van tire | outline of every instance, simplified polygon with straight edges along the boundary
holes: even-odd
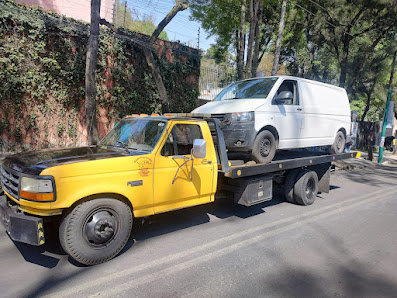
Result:
[[[294,198],[297,203],[305,206],[313,204],[318,193],[318,177],[316,172],[310,170],[304,169],[306,170],[302,170],[298,173],[294,187]]]
[[[129,206],[120,200],[108,198],[99,198],[83,202],[76,206],[63,218],[59,228],[59,239],[62,247],[73,259],[82,264],[87,265],[95,265],[109,260],[119,254],[126,244],[130,236],[132,228],[133,220],[132,212]]]
[[[346,142],[346,138],[343,132],[342,131],[338,131],[335,138],[333,145],[331,146],[331,150],[330,150],[332,154],[336,154],[343,153],[345,148]]]
[[[295,170],[291,170],[287,173],[283,187],[284,192],[284,196],[286,200],[290,203],[296,204],[297,203],[294,197],[294,187],[296,179],[297,176],[300,170],[301,169],[293,169]]]
[[[276,140],[273,134],[268,130],[264,130],[258,134],[254,142],[253,148],[251,154],[252,159],[256,161],[258,163],[268,163],[272,161],[275,155],[276,151]]]

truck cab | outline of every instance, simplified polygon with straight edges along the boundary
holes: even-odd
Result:
[[[121,226],[126,225],[122,230],[131,231],[132,219],[213,201],[217,183],[217,159],[213,142],[207,122],[202,120],[180,119],[169,117],[128,117],[119,122],[109,134],[96,146],[79,148],[46,150],[16,154],[5,159],[3,164],[1,181],[5,196],[1,203],[4,210],[11,206],[20,214],[28,214],[32,227],[31,240],[27,239],[22,230],[14,231],[15,240],[24,240],[39,245],[45,240],[37,238],[42,222],[41,218],[57,215],[63,216],[64,230],[60,232],[60,241],[66,252],[74,251],[67,239],[74,237],[76,242],[90,254],[96,249],[100,254],[89,259],[94,263],[105,257],[99,248],[105,245],[107,250],[124,235],[123,243],[128,236],[121,233]],[[7,220],[3,220],[10,229],[17,229],[16,219],[9,215]],[[101,200],[106,204],[90,206],[90,202]],[[74,224],[77,214],[83,231]],[[113,250],[107,255],[112,258],[119,250]],[[78,257],[84,261],[88,256]]]

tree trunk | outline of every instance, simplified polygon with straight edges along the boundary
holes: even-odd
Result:
[[[143,48],[143,52],[144,52],[147,63],[151,71],[152,75],[157,87],[158,92],[159,92],[161,104],[161,111],[162,113],[166,113],[170,112],[170,109],[169,102],[165,86],[164,85],[161,75],[161,73],[157,65],[151,49],[145,48]]]
[[[339,87],[345,88],[347,72],[348,64],[349,47],[351,38],[347,35],[346,34],[343,43],[343,48],[342,57],[340,65],[341,69],[339,81]]]
[[[163,30],[174,17],[180,11],[186,10],[188,7],[188,0],[183,1],[181,0],[176,0],[176,4],[175,5],[159,24],[152,34],[150,38],[150,42],[153,43],[158,37]]]
[[[239,38],[239,45],[237,51],[237,69],[238,79],[240,80],[244,78],[244,62],[245,42],[245,24],[246,4],[246,0],[241,0],[241,22]]]
[[[281,45],[283,34],[284,27],[285,23],[285,16],[286,10],[287,0],[283,0],[282,6],[280,19],[279,28],[276,44],[273,67],[272,70],[271,75],[274,76],[277,74],[279,62],[280,55],[281,49]]]
[[[261,41],[260,34],[260,28],[262,24],[263,12],[263,5],[264,1],[259,0],[259,8],[256,26],[255,33],[255,45],[254,50],[252,67],[251,74],[252,77],[256,77],[257,73],[257,69],[260,62],[259,57],[260,39]]]
[[[163,82],[160,70],[157,64],[153,55],[152,49],[144,47],[143,50],[145,57],[154,79],[160,96],[161,104],[161,109],[162,113],[170,112],[169,100],[166,89]],[[188,1],[183,2],[182,0],[176,0],[176,4],[168,14],[167,14],[154,31],[149,40],[152,45],[155,42],[160,34],[166,26],[173,18],[180,11],[187,9],[188,5]]]
[[[369,110],[370,105],[371,93],[372,92],[368,92],[367,95],[367,99],[366,106],[363,113],[361,120],[361,122],[365,121],[365,118]]]
[[[246,78],[250,78],[251,76],[252,65],[253,53],[253,47],[254,43],[256,26],[257,22],[257,13],[259,5],[260,0],[250,0],[249,10],[250,18],[250,26],[247,50],[246,74]]]
[[[91,0],[91,13],[90,34],[87,49],[86,59],[85,82],[85,89],[86,93],[85,100],[86,118],[87,136],[87,140],[89,145],[95,145],[98,141],[98,135],[96,117],[96,84],[95,73],[97,62],[97,57],[99,41],[99,32],[100,10],[101,0]]]

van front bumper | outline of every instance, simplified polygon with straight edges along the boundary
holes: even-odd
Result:
[[[247,152],[252,150],[256,135],[256,132],[254,126],[254,121],[250,121],[248,122],[236,122],[224,125],[222,129],[224,136],[226,147],[228,149],[231,151],[247,151]]]
[[[36,217],[27,215],[23,213],[17,211],[17,208],[11,207],[7,201],[7,197],[4,195],[0,195],[0,220],[5,229],[12,240],[29,244],[37,246],[41,245],[45,243],[44,232],[43,219]]]

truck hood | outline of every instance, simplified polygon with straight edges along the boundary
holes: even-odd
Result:
[[[248,112],[256,110],[257,108],[265,103],[266,99],[262,98],[250,98],[246,99],[239,99],[219,101],[214,101],[207,103],[204,105],[199,107],[192,111],[192,113],[199,113],[214,114],[240,112]]]
[[[93,146],[91,147],[83,147],[59,149],[48,149],[36,151],[24,152],[6,157],[3,162],[4,166],[19,172],[23,172],[27,174],[35,175],[39,175],[44,169],[55,166],[86,161],[90,161],[110,158],[145,154],[138,151],[132,151],[113,149],[110,147],[105,147]]]

